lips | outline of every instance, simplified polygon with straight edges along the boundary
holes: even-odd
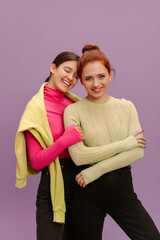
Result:
[[[70,87],[72,85],[70,83],[64,80],[62,81],[66,86]]]
[[[100,93],[102,89],[103,88],[99,88],[97,89],[92,89],[92,91],[96,93]]]

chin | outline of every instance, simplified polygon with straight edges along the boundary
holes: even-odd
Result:
[[[64,89],[60,92],[66,93],[71,89]]]

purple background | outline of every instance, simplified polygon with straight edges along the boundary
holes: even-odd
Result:
[[[136,0],[132,1],[124,0],[84,0],[78,1],[70,0],[66,1],[54,0],[1,0],[0,13],[0,22],[1,30],[0,58],[1,92],[0,96],[1,122],[0,126],[1,140],[0,197],[0,238],[5,240],[14,239],[35,240],[35,199],[39,176],[29,177],[27,187],[21,190],[14,187],[15,182],[16,160],[14,152],[14,139],[22,113],[27,102],[38,90],[41,84],[49,74],[49,65],[59,52],[69,50],[81,54],[81,48],[87,43],[98,44],[110,59],[117,72],[116,79],[111,83],[109,93],[115,97],[124,97],[133,101],[138,111],[141,124],[147,139],[147,148],[143,159],[132,165],[135,190],[160,230],[160,188],[159,159],[160,153],[159,149],[160,123],[159,93],[160,85],[160,16],[159,12],[160,6],[160,0]],[[108,216],[105,222],[103,235],[105,239],[116,240],[127,240],[128,238],[112,219]],[[82,97],[86,96],[85,91],[79,83],[72,91]]]

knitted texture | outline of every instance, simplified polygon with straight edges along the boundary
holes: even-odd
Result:
[[[86,98],[76,103],[69,106],[65,109],[64,116],[64,121],[66,127],[73,124],[78,123],[82,128],[84,132],[84,141],[69,147],[69,152],[72,158],[76,165],[80,165],[91,164],[91,167],[86,169],[81,172],[84,179],[87,184],[95,180],[101,176],[106,173],[129,165],[135,161],[143,157],[144,151],[142,148],[139,148],[136,139],[131,135],[136,131],[141,130],[141,128],[138,117],[136,109],[133,103],[124,99],[118,99],[111,97],[109,101],[103,104],[99,104],[88,101]]]

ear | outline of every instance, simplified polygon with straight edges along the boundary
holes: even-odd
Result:
[[[54,74],[56,69],[56,66],[53,62],[50,66],[50,72]]]

